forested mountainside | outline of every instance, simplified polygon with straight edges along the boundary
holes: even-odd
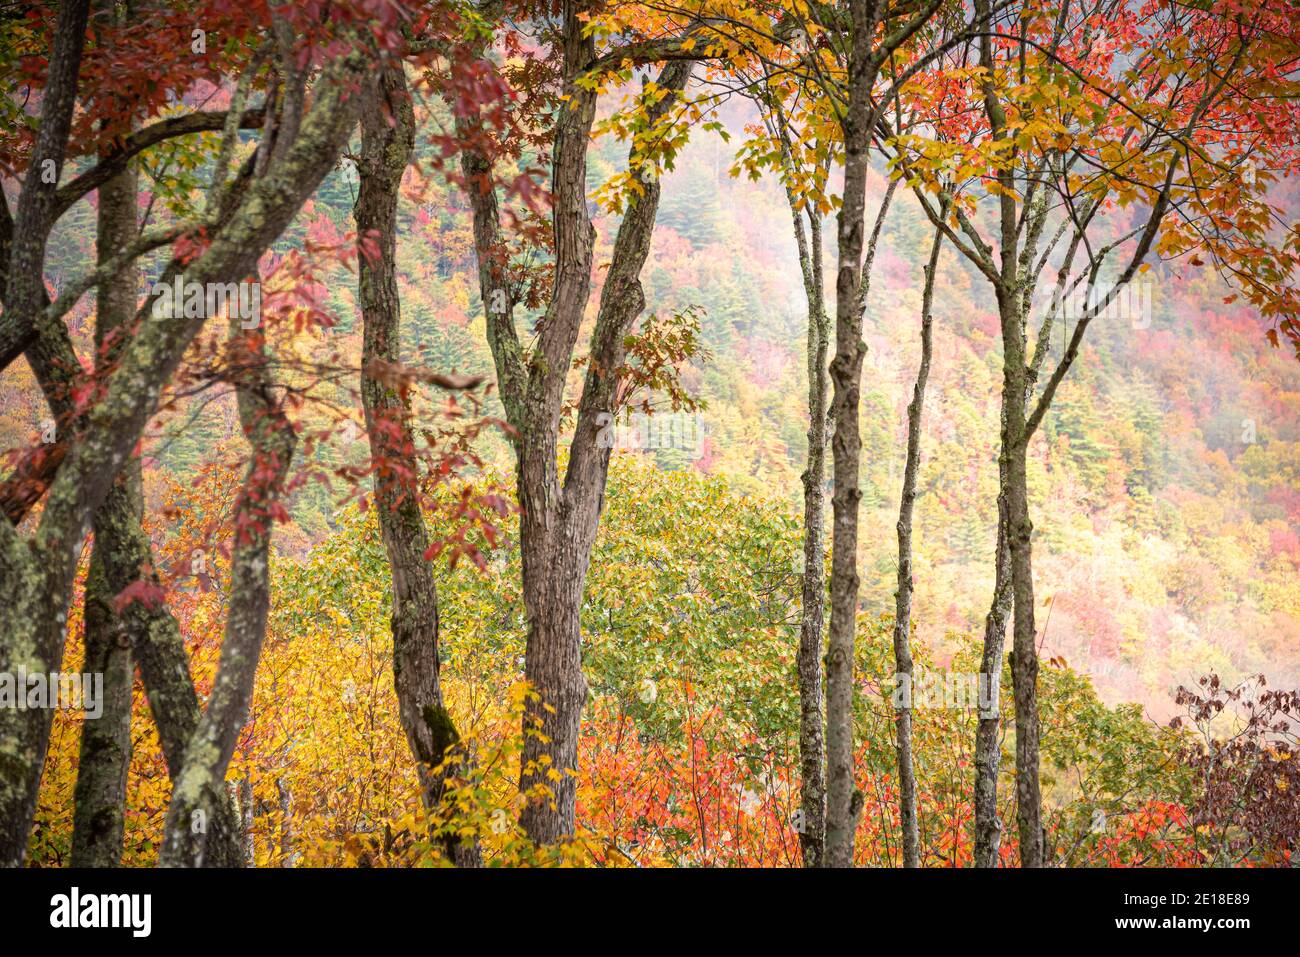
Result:
[[[1158,0],[695,3],[335,0],[328,4],[60,0],[0,11],[0,453],[0,866],[1156,866],[1293,865],[1300,835],[1300,387],[1300,35],[1283,0]]]
[[[1284,686],[1300,679],[1300,367],[1284,352],[1270,347],[1249,305],[1225,302],[1225,289],[1200,269],[1161,271],[1142,289],[1150,314],[1096,324],[1082,363],[1064,388],[1033,448],[1033,486],[1046,618],[1043,651],[1090,675],[1106,702],[1137,702],[1156,718],[1171,715],[1175,688],[1210,670],[1233,679],[1261,673]],[[690,364],[682,382],[702,403],[698,435],[654,449],[619,449],[651,458],[659,468],[692,470],[722,479],[739,492],[798,502],[806,444],[805,310],[788,210],[778,185],[733,176],[734,146],[707,132],[689,145],[665,180],[662,207],[644,280],[649,311],[667,316],[695,308],[708,359]],[[935,353],[917,512],[915,621],[918,634],[939,649],[951,633],[976,632],[992,592],[999,344],[995,306],[964,264],[949,254],[937,283]],[[895,570],[894,537],[907,401],[919,358],[919,278],[930,233],[915,205],[901,200],[884,225],[866,321],[869,353],[863,391],[863,608],[874,613],[891,610]],[[493,378],[468,236],[469,212],[459,191],[432,177],[415,202],[411,172],[402,204],[398,262],[407,355],[430,366]],[[170,483],[188,484],[239,431],[232,401],[201,397],[172,414],[151,447],[146,479],[158,497]],[[329,176],[280,244],[338,245],[349,234],[357,181],[344,168]],[[293,527],[282,532],[279,550],[301,556],[331,535],[342,491],[313,484],[295,495]],[[359,352],[355,280],[337,267],[314,290],[333,326],[313,349]],[[93,214],[56,230],[53,277],[75,273],[94,251]],[[14,446],[35,426],[36,385],[8,395],[3,445]],[[600,144],[588,176],[593,193],[622,163],[619,144],[610,136]],[[344,433],[320,454],[330,463],[356,452],[358,430]],[[488,459],[504,469],[511,459],[503,438],[488,434]],[[618,217],[596,218],[605,257]],[[732,129],[742,128],[750,112],[736,107],[726,116]],[[86,342],[92,314],[83,309],[79,329]],[[327,398],[346,406],[345,390]]]

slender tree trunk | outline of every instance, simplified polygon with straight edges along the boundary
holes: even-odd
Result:
[[[280,825],[279,846],[282,868],[292,868],[296,866],[298,856],[294,848],[294,841],[292,792],[282,776],[276,781],[278,802],[281,818]]]
[[[1005,453],[999,455],[999,476],[998,515],[994,594],[985,623],[980,681],[987,682],[991,707],[978,713],[975,752],[974,814],[975,818],[975,867],[998,867],[1002,828],[997,807],[997,787],[1001,755],[1001,723],[999,705],[1007,617],[1010,611],[1012,596],[1010,585],[1010,551],[1007,536],[1007,461]],[[1002,415],[1005,436],[1005,400]]]
[[[105,566],[113,560],[105,553],[115,545],[111,531],[97,527],[86,586],[84,608],[85,672],[103,674],[102,712],[100,718],[83,722],[74,809],[72,860],[74,866],[117,866],[123,846],[126,782],[131,756],[131,718],[134,671],[129,635],[115,609]],[[102,266],[136,238],[136,173],[130,168],[99,188],[97,261]],[[134,316],[137,291],[137,270],[129,267],[99,286],[97,296],[95,342],[100,353],[97,359],[108,360],[119,351],[113,340]],[[119,478],[114,490],[130,503],[132,521],[141,521],[143,513],[142,480],[139,459],[132,459]]]
[[[414,112],[401,67],[392,66],[380,75],[373,107],[363,112],[359,194],[354,212],[359,240],[366,237],[377,245],[378,257],[372,260],[363,250],[359,257],[359,301],[364,324],[362,396],[375,471],[375,503],[391,571],[393,600],[391,620],[394,679],[400,718],[419,774],[422,800],[430,811],[439,806],[449,779],[457,774],[459,763],[446,763],[460,736],[443,702],[440,684],[438,596],[432,569],[425,555],[430,545],[415,483],[415,440],[410,425],[407,399],[384,377],[384,367],[400,364],[400,305],[395,261],[398,191],[414,145]],[[460,866],[475,866],[481,861],[475,841],[447,838],[447,853]]]
[[[812,204],[802,203],[792,184],[785,186],[808,310],[806,358],[807,367],[809,422],[805,471],[801,475],[804,500],[804,535],[801,571],[801,622],[797,661],[800,702],[800,805],[795,829],[799,836],[803,866],[811,868],[821,866],[825,837],[824,709],[822,679],[822,642],[825,608],[825,567],[824,490],[827,431],[829,319],[825,310],[822,216]],[[769,127],[780,142],[783,163],[790,168],[795,164],[787,120],[779,102],[770,108]]]
[[[822,268],[822,232],[820,215],[809,213],[810,242],[804,242],[799,210],[793,209],[801,260],[807,260],[805,271],[808,299],[808,342],[807,349],[809,418],[807,464],[801,477],[804,494],[804,556],[801,589],[802,615],[797,663],[800,695],[801,820],[800,841],[805,867],[820,867],[825,839],[824,720],[822,677],[822,636],[824,624],[825,582],[824,480],[827,427],[829,321],[825,313]]]
[[[831,445],[833,463],[831,605],[826,668],[826,707],[827,813],[824,864],[833,867],[852,867],[855,831],[863,800],[854,779],[854,686],[856,621],[859,578],[857,570],[858,510],[861,494],[859,482],[861,448],[859,405],[862,366],[867,348],[861,336],[865,303],[860,284],[863,274],[866,187],[871,139],[877,116],[870,94],[880,64],[872,48],[883,7],[867,0],[855,0],[851,5],[852,26],[848,73],[848,98],[841,124],[845,151],[843,197],[838,219],[836,301],[836,351],[830,366],[834,428]]]
[[[1022,414],[1019,434],[1009,456],[1008,495],[1009,536],[1014,614],[1012,672],[1015,698],[1017,809],[1021,865],[1025,867],[1041,867],[1045,865],[1039,770],[1040,729],[1037,696],[1038,665],[1031,549],[1032,524],[1029,516],[1025,440]]]
[[[1017,817],[1022,867],[1043,866],[1043,841],[1039,779],[1039,728],[1036,686],[1038,669],[1035,630],[1031,551],[1032,524],[1029,517],[1026,457],[1026,412],[1029,371],[1026,361],[1026,316],[1015,262],[1003,253],[1004,285],[997,290],[1003,345],[1003,430],[999,472],[1002,485],[999,491],[1000,527],[1005,507],[1005,538],[1009,557],[1013,618],[1012,674],[1015,697]],[[1006,234],[1014,230],[1014,211],[1003,214],[1004,249],[1011,249],[1013,241]]]
[[[905,867],[920,867],[920,847],[912,740],[911,684],[913,667],[910,639],[913,586],[912,547],[913,516],[922,434],[922,414],[932,355],[932,306],[935,277],[942,244],[942,231],[936,230],[928,263],[925,268],[921,315],[921,356],[912,396],[907,412],[907,445],[897,529],[898,541],[898,559],[895,622],[893,638],[897,682],[904,682],[909,694],[903,697],[896,718],[896,740],[903,861]]]
[[[839,220],[839,269],[837,279],[836,353],[829,370],[834,389],[832,412],[835,424],[832,440],[834,492],[830,624],[827,647],[826,681],[827,695],[827,810],[825,864],[835,867],[852,866],[854,832],[863,799],[854,782],[853,686],[857,601],[858,594],[857,549],[860,453],[859,392],[866,345],[861,338],[862,312],[858,283],[864,240],[865,181],[868,166],[866,130],[846,140],[844,205]]]
[[[232,589],[217,675],[209,701],[186,748],[183,766],[176,780],[165,823],[159,866],[201,867],[205,860],[212,793],[221,786],[251,704],[255,677],[264,640],[269,606],[269,565],[274,506],[281,500],[296,444],[296,433],[273,395],[273,388],[258,361],[263,359],[260,330],[236,339],[245,346],[247,357],[236,361],[250,369],[247,380],[237,386],[240,420],[252,448],[246,478],[235,507],[235,536],[229,573]]]
[[[254,793],[251,779],[246,772],[238,784],[238,802],[240,818],[241,849],[243,865],[247,867],[253,867],[255,860],[255,847],[253,831],[254,825]]]

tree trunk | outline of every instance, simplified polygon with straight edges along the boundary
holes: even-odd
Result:
[[[524,675],[536,697],[526,704],[519,789],[527,798],[519,822],[534,843],[553,844],[571,836],[575,827],[578,736],[587,687],[581,668],[580,610],[587,570],[601,512],[610,450],[599,443],[602,416],[614,412],[625,338],[645,304],[638,276],[649,250],[660,192],[657,176],[642,176],[640,193],[631,199],[620,225],[601,298],[567,468],[561,485],[557,459],[564,390],[589,295],[594,233],[587,207],[586,160],[597,94],[581,81],[594,58],[594,40],[585,33],[581,3],[565,2],[562,38],[566,101],[555,119],[551,190],[555,265],[550,299],[533,347],[525,350],[514,327],[512,292],[505,276],[504,248],[490,160],[477,148],[463,151],[462,168],[473,213],[480,286],[500,393],[514,436],[525,610],[528,622]],[[659,122],[676,102],[692,71],[690,62],[674,61],[662,68],[657,84],[670,92],[646,111],[650,123]],[[470,114],[457,115],[457,132],[469,140],[483,133]]]
[[[294,848],[292,793],[285,780],[282,776],[276,781],[278,802],[281,818],[280,824],[279,847],[282,868],[292,868],[296,866],[298,856]]]
[[[808,336],[807,355],[809,418],[807,464],[801,477],[804,497],[804,539],[801,590],[802,614],[797,662],[800,701],[801,809],[802,819],[799,831],[804,867],[820,867],[825,841],[824,719],[822,679],[822,636],[824,624],[825,584],[824,476],[827,435],[827,405],[829,386],[827,367],[829,324],[825,311],[822,266],[822,232],[820,215],[809,213],[810,242],[804,242],[799,210],[793,209],[801,260],[807,260],[805,271],[808,299]]]
[[[921,316],[921,356],[911,401],[907,411],[907,444],[897,528],[898,556],[895,620],[893,640],[897,681],[904,683],[910,693],[902,699],[896,718],[896,742],[903,857],[904,867],[920,867],[920,848],[915,777],[912,744],[912,712],[910,692],[913,667],[910,638],[913,585],[912,549],[913,514],[920,457],[922,414],[932,355],[932,305],[935,276],[942,245],[942,231],[936,229],[929,260],[925,268]]]
[[[808,382],[809,426],[807,436],[806,466],[801,476],[804,501],[804,534],[801,570],[801,621],[797,660],[800,706],[800,805],[794,827],[799,836],[803,866],[813,868],[821,865],[825,839],[824,712],[822,678],[822,641],[825,607],[825,568],[824,489],[827,430],[829,320],[825,311],[822,216],[813,204],[803,203],[791,184],[786,181],[785,190],[790,211],[808,312],[806,358]],[[783,163],[792,168],[795,162],[785,113],[779,102],[771,107],[769,127],[780,143]],[[807,230],[804,224],[805,209],[809,220]]]
[[[254,793],[251,779],[246,772],[239,782],[238,787],[238,804],[239,808],[242,862],[245,867],[253,867],[255,860],[255,847],[253,830],[254,826]]]
[[[72,854],[73,866],[117,866],[123,846],[126,782],[131,756],[131,718],[134,671],[128,633],[114,609],[114,595],[106,578],[107,552],[115,543],[97,527],[85,592],[84,609],[85,672],[103,674],[102,717],[83,722],[75,794]],[[101,266],[134,240],[137,232],[136,207],[137,175],[130,168],[100,187],[97,230],[97,260]],[[138,271],[130,266],[99,286],[97,294],[95,339],[100,365],[118,352],[114,339],[134,316]],[[115,485],[120,495],[130,503],[132,521],[141,521],[143,513],[142,477],[138,458],[130,461]]]
[[[829,371],[834,390],[831,411],[835,422],[832,440],[833,520],[830,627],[827,644],[826,689],[827,814],[824,864],[833,867],[852,867],[855,830],[863,799],[855,785],[853,700],[858,587],[857,554],[860,454],[859,392],[866,345],[861,336],[865,304],[860,287],[865,241],[865,199],[871,137],[876,119],[870,92],[879,66],[871,50],[881,10],[873,3],[857,0],[852,5],[852,45],[848,67],[848,100],[842,122],[845,149],[843,203],[838,217],[836,303],[836,352]]]
[[[1001,723],[999,705],[1007,617],[1012,601],[1009,544],[1007,538],[1007,463],[1005,453],[999,455],[999,478],[998,515],[994,594],[985,624],[980,680],[988,683],[991,708],[978,714],[975,750],[974,814],[975,818],[975,867],[998,867],[1002,828],[997,807],[997,788],[1001,754]],[[1004,437],[1006,412],[1004,399],[1002,416]]]
[[[234,537],[229,575],[232,589],[217,674],[209,701],[186,748],[182,769],[176,780],[166,818],[159,866],[202,866],[205,858],[212,793],[220,788],[251,704],[255,677],[264,640],[269,606],[269,562],[274,508],[281,500],[297,440],[294,429],[275,399],[263,366],[260,330],[234,338],[246,351],[237,361],[249,370],[237,389],[240,418],[252,452],[244,484],[235,506]],[[232,320],[232,334],[240,330]]]
[[[430,548],[415,481],[415,444],[406,397],[382,377],[383,366],[400,363],[400,305],[395,260],[398,191],[414,145],[414,112],[401,67],[392,66],[381,73],[372,107],[363,113],[359,193],[354,211],[359,241],[366,236],[379,247],[376,260],[359,253],[358,297],[364,325],[361,390],[375,475],[375,503],[392,577],[393,670],[400,717],[417,769],[423,803],[429,811],[438,808],[449,780],[460,770],[457,761],[444,765],[460,738],[443,702],[440,683],[438,596],[432,569],[424,554]],[[445,845],[449,858],[462,867],[481,863],[476,843],[448,837]]]
[[[1025,443],[1022,413],[1020,432],[1009,456],[1008,501],[1012,588],[1014,599],[1012,676],[1015,696],[1017,811],[1021,865],[1025,867],[1041,867],[1045,865],[1039,772],[1039,745],[1040,733],[1037,694],[1038,666],[1031,550],[1032,523],[1029,517]]]
[[[18,201],[6,279],[5,310],[0,328],[0,368],[4,368],[27,348],[46,298],[43,280],[46,246],[54,219],[55,197],[71,126],[88,17],[88,0],[70,0],[59,7],[38,131]],[[0,670],[11,671],[23,666],[30,673],[49,673],[58,669],[63,656],[52,653],[66,624],[66,602],[53,600],[47,585],[48,570],[31,561],[31,552],[10,528],[0,529],[0,589],[16,622],[0,629]],[[0,717],[0,866],[20,866],[24,859],[52,722],[52,709],[28,710],[7,709]],[[79,545],[62,559],[69,585],[79,551]]]
[[[1026,361],[1026,314],[1014,264],[1009,266],[1004,252],[1004,285],[997,290],[1003,345],[1004,380],[1003,389],[1003,431],[1000,458],[1000,510],[1005,500],[1006,539],[1009,556],[1013,615],[1012,677],[1015,696],[1017,817],[1022,867],[1038,867],[1043,865],[1043,842],[1039,780],[1039,729],[1036,686],[1038,668],[1035,638],[1034,596],[1031,555],[1032,524],[1029,517],[1026,460],[1026,412],[1029,371]],[[1003,215],[1004,234],[1014,229],[1014,213]],[[1004,250],[1011,246],[1004,235]]]

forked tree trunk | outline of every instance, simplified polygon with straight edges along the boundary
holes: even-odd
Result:
[[[552,789],[555,801],[531,800],[520,818],[528,835],[539,843],[553,843],[571,835],[575,826],[577,753],[581,716],[587,688],[581,665],[580,616],[585,580],[601,514],[611,449],[598,442],[603,414],[616,412],[619,371],[625,363],[625,340],[646,304],[639,277],[648,255],[661,194],[658,176],[641,175],[641,191],[629,204],[619,228],[598,309],[568,464],[561,489],[556,473],[554,436],[564,375],[553,375],[545,388],[548,412],[538,441],[521,443],[519,464],[524,598],[530,624],[524,675],[540,696],[526,714],[521,791],[544,783]],[[570,144],[580,155],[564,150],[568,161],[555,175],[570,203],[583,202],[582,210],[566,214],[586,224],[585,254],[589,269],[592,234],[585,207],[585,141]],[[646,111],[650,125],[661,122],[676,104],[693,70],[691,62],[668,62],[656,81],[667,94]],[[569,319],[576,334],[580,312]],[[547,448],[547,457],[539,462],[536,454]]]
[[[648,254],[661,191],[657,176],[643,176],[619,227],[600,302],[567,467],[561,483],[557,457],[565,385],[589,296],[594,233],[587,207],[587,154],[597,95],[584,78],[595,58],[595,42],[585,29],[582,3],[564,2],[562,38],[566,101],[556,112],[551,183],[555,266],[550,299],[533,347],[524,348],[514,327],[513,300],[490,161],[476,148],[462,151],[462,168],[473,213],[480,286],[500,394],[514,433],[524,600],[528,626],[524,675],[537,697],[526,704],[519,789],[528,797],[519,820],[529,838],[541,845],[569,839],[575,828],[578,737],[587,688],[581,665],[580,612],[585,579],[602,508],[610,450],[599,442],[605,415],[616,412],[618,373],[625,360],[625,339],[645,304],[638,276]],[[689,62],[673,61],[661,70],[657,86],[669,92],[646,111],[649,123],[657,123],[675,106],[692,70]],[[456,116],[458,133],[469,138],[482,133],[469,113]]]

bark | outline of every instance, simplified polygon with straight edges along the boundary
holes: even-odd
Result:
[[[1001,756],[1001,721],[999,705],[1007,617],[1010,611],[1012,596],[1006,495],[1007,473],[1006,455],[999,454],[999,484],[994,596],[985,622],[980,679],[988,682],[994,706],[978,715],[975,748],[974,816],[975,820],[975,867],[998,867],[1002,827],[998,814],[997,787]],[[1001,415],[1002,431],[1005,437],[1006,410],[1004,401]]]
[[[281,868],[291,868],[296,866],[298,857],[294,847],[295,836],[293,826],[292,792],[284,779],[280,778],[276,781],[278,804],[281,818],[279,839],[280,863]]]
[[[0,369],[4,369],[25,350],[44,302],[44,265],[47,240],[55,220],[58,183],[64,161],[76,97],[79,70],[88,20],[89,0],[70,0],[60,5],[51,52],[38,132],[16,208],[14,238],[7,265],[5,311],[0,327]]]
[[[60,6],[51,53],[38,134],[18,202],[7,267],[5,309],[0,328],[0,368],[8,365],[21,351],[45,299],[43,272],[46,245],[53,220],[54,196],[70,130],[88,15],[88,0],[73,0]],[[0,866],[22,865],[53,713],[52,709],[19,712],[9,708],[0,719]],[[54,655],[45,654],[33,624],[41,621],[47,630],[62,629],[67,610],[60,619],[50,604],[32,601],[33,584],[40,577],[30,554],[6,522],[0,527],[0,592],[5,593],[11,615],[32,616],[25,627],[0,629],[0,669],[13,670],[20,666],[37,673],[55,670]],[[75,567],[75,557],[69,559],[70,573]]]
[[[253,831],[254,821],[254,793],[251,779],[246,772],[244,777],[240,779],[238,786],[238,802],[240,821],[241,849],[242,862],[245,867],[253,867],[255,860],[255,848]]]
[[[557,460],[559,427],[565,383],[589,295],[594,233],[586,205],[586,158],[597,95],[579,82],[594,61],[594,40],[584,35],[581,3],[564,3],[563,48],[566,101],[555,120],[552,172],[555,266],[552,293],[534,348],[525,353],[518,339],[504,276],[500,222],[488,159],[473,149],[463,152],[462,167],[473,212],[481,291],[501,397],[514,435],[525,609],[528,623],[524,676],[537,696],[525,713],[520,789],[531,797],[521,814],[521,825],[534,843],[553,844],[571,836],[575,826],[577,746],[586,685],[581,666],[580,610],[586,574],[601,510],[610,450],[598,444],[601,415],[615,411],[617,371],[624,359],[624,339],[645,303],[638,277],[648,251],[660,194],[657,178],[642,182],[643,191],[631,200],[618,232],[600,303],[566,473],[561,484]],[[647,111],[653,124],[674,105],[690,74],[691,63],[678,61],[664,66],[657,83],[671,92]],[[473,117],[457,118],[463,136],[475,132]]]
[[[826,683],[827,693],[827,807],[825,864],[834,867],[852,866],[855,830],[863,799],[854,782],[853,686],[858,585],[857,554],[860,454],[859,393],[866,346],[861,337],[864,304],[859,290],[864,249],[866,184],[871,136],[876,121],[870,94],[879,67],[871,49],[881,11],[871,2],[853,3],[852,47],[848,67],[848,96],[842,123],[845,150],[843,204],[839,214],[837,241],[838,267],[836,286],[836,352],[829,371],[834,390],[831,410],[835,422],[832,445],[834,491],[830,626],[827,643]]]
[[[829,386],[827,363],[829,324],[825,310],[822,268],[822,231],[820,215],[809,215],[809,240],[804,239],[800,211],[792,209],[809,307],[807,352],[809,417],[807,464],[801,478],[804,496],[804,557],[801,591],[802,612],[797,667],[799,677],[802,828],[799,833],[804,867],[817,867],[821,863],[825,837],[825,803],[822,666],[822,639],[824,623],[825,585],[824,475],[827,434],[827,405]]]
[[[923,406],[932,357],[932,306],[935,276],[942,245],[942,232],[936,230],[928,263],[925,267],[921,315],[921,356],[912,396],[907,412],[907,444],[897,528],[898,542],[898,558],[895,621],[893,636],[896,681],[905,683],[910,692],[913,667],[910,639],[913,587],[912,546],[913,514],[920,457]],[[920,867],[920,851],[916,788],[912,743],[912,709],[910,694],[903,698],[896,719],[896,740],[903,861],[905,867]]]
[[[400,305],[395,262],[398,188],[414,147],[414,112],[401,66],[392,66],[379,76],[374,105],[363,113],[359,192],[354,212],[359,238],[367,235],[378,244],[377,260],[359,254],[359,300],[364,326],[361,390],[375,472],[375,505],[392,577],[393,670],[400,718],[419,775],[422,799],[429,811],[438,808],[448,784],[460,771],[460,759],[454,756],[459,734],[443,702],[440,679],[438,595],[432,569],[425,555],[430,545],[415,484],[415,445],[406,397],[381,376],[382,366],[400,363]],[[446,837],[447,856],[460,866],[477,866],[481,861],[476,841]]]
[[[255,676],[264,640],[269,606],[269,565],[274,506],[281,500],[296,444],[296,433],[274,396],[269,378],[258,362],[261,353],[261,332],[255,331],[235,339],[246,352],[238,364],[251,369],[237,386],[240,420],[253,452],[234,513],[234,539],[229,576],[232,589],[216,678],[209,701],[187,746],[165,821],[159,866],[202,866],[206,854],[212,793],[221,786],[251,704]],[[231,331],[239,331],[235,319]]]
[[[805,469],[801,476],[804,500],[804,532],[801,583],[801,622],[797,661],[800,702],[799,742],[801,782],[798,827],[803,866],[820,867],[825,841],[824,712],[822,678],[822,641],[825,608],[824,482],[827,429],[829,319],[825,310],[822,228],[822,216],[809,204],[803,204],[788,181],[785,190],[790,209],[808,312],[806,359],[807,364],[809,423]],[[769,127],[780,143],[783,163],[789,168],[794,162],[788,124],[779,102],[772,108]]]
[[[1040,731],[1037,698],[1038,667],[1031,548],[1032,522],[1029,518],[1025,443],[1022,406],[1016,440],[1010,451],[1007,478],[1007,495],[1013,600],[1013,643],[1012,674],[1015,698],[1017,810],[1021,863],[1024,868],[1044,866],[1044,834],[1042,825],[1039,774]]]
[[[130,637],[116,612],[106,572],[106,553],[116,544],[97,526],[86,586],[84,610],[85,672],[103,673],[102,717],[83,723],[75,794],[72,852],[73,866],[117,866],[123,845],[126,784],[131,752],[131,719],[134,670],[130,652]],[[137,176],[129,169],[99,188],[97,259],[101,265],[135,239]],[[138,271],[128,267],[98,286],[95,337],[98,359],[108,363],[116,352],[115,341],[135,311]],[[114,490],[129,502],[133,520],[140,521],[143,515],[142,477],[138,459],[133,459],[118,479]]]

